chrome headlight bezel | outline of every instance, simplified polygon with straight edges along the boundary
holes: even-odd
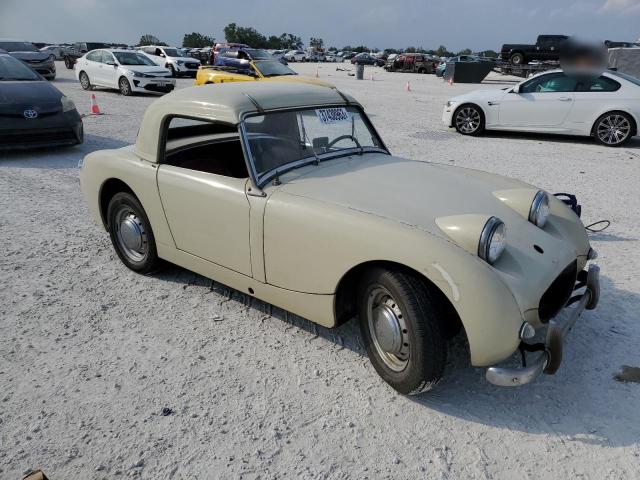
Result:
[[[486,223],[481,233],[478,246],[478,256],[490,264],[494,264],[500,257],[506,246],[506,227],[503,221],[498,218],[499,217],[492,216]]]
[[[547,193],[541,190],[539,190],[534,197],[530,209],[528,220],[532,223],[540,228],[544,227],[549,216],[549,198]]]

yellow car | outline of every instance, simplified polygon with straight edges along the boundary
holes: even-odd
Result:
[[[260,60],[250,61],[244,60],[233,66],[201,66],[198,70],[195,81],[195,85],[248,81],[264,81],[291,82],[309,84],[335,88],[333,84],[327,83],[314,78],[299,76],[295,71],[275,60]]]

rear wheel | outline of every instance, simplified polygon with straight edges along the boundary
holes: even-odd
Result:
[[[479,135],[484,129],[484,115],[481,109],[477,105],[471,104],[464,104],[458,108],[454,114],[453,121],[454,126],[458,132],[464,135]]]
[[[510,63],[517,65],[524,63],[524,57],[522,53],[516,52],[517,53],[513,53],[510,57]]]
[[[631,138],[634,133],[635,125],[632,118],[627,114],[623,112],[608,112],[603,115],[594,123],[593,134],[597,141],[603,145],[615,147],[623,145]]]
[[[120,93],[125,96],[129,96],[132,95],[132,90],[129,82],[127,78],[123,76],[123,77],[120,78],[118,83],[119,87]]]
[[[73,69],[74,65],[74,64],[69,57],[65,57],[64,60],[65,65],[67,69]]]
[[[135,196],[125,192],[121,192],[114,195],[110,201],[107,210],[108,228],[113,246],[122,262],[133,271],[144,274],[157,270],[160,265],[160,260],[157,253],[154,235],[150,223],[142,206]]]
[[[446,343],[440,325],[442,317],[438,302],[431,295],[427,288],[418,278],[402,272],[376,268],[366,274],[361,284],[358,299],[359,321],[363,340],[372,364],[379,375],[397,391],[406,395],[418,394],[433,388],[442,377],[446,360]]]
[[[84,90],[91,90],[93,87],[90,82],[90,80],[87,73],[83,71],[79,74],[79,79],[81,86]]]

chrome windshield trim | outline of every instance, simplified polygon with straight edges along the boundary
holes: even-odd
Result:
[[[271,180],[277,176],[307,165],[316,162],[316,157],[313,155],[291,162],[258,175],[255,165],[255,160],[251,151],[249,140],[249,135],[245,126],[245,119],[249,117],[281,112],[294,111],[310,110],[318,108],[347,107],[354,107],[359,111],[364,121],[370,130],[377,138],[381,146],[377,147],[367,146],[362,149],[355,147],[334,152],[330,152],[318,155],[316,156],[320,161],[338,158],[355,154],[359,155],[362,153],[380,153],[391,155],[387,147],[361,106],[358,104],[351,103],[347,104],[332,104],[310,105],[299,107],[284,108],[256,111],[245,112],[240,117],[239,130],[241,138],[241,143],[244,151],[251,180],[255,187],[261,189]]]

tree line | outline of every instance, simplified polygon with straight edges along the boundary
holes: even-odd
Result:
[[[282,50],[301,49],[305,45],[301,37],[290,33],[283,33],[279,36],[273,35],[267,36],[259,32],[255,28],[240,26],[235,23],[230,23],[223,29],[226,42],[247,44],[255,48]],[[436,49],[427,49],[411,46],[401,49],[387,48],[381,51],[387,55],[394,53],[421,53],[447,57],[473,54],[472,50],[467,48],[457,52],[449,51],[443,44]],[[197,32],[184,34],[182,46],[186,48],[197,48],[212,47],[215,43],[215,37]],[[141,36],[139,45],[168,45],[150,33]],[[364,52],[379,53],[380,49],[372,48],[362,45],[354,47],[347,45],[339,50],[359,53]],[[309,46],[313,48],[324,48],[324,42],[322,38],[310,37]],[[478,53],[486,57],[497,57],[498,53],[492,50],[485,50]],[[328,48],[329,51],[338,51],[339,49],[333,46]]]

